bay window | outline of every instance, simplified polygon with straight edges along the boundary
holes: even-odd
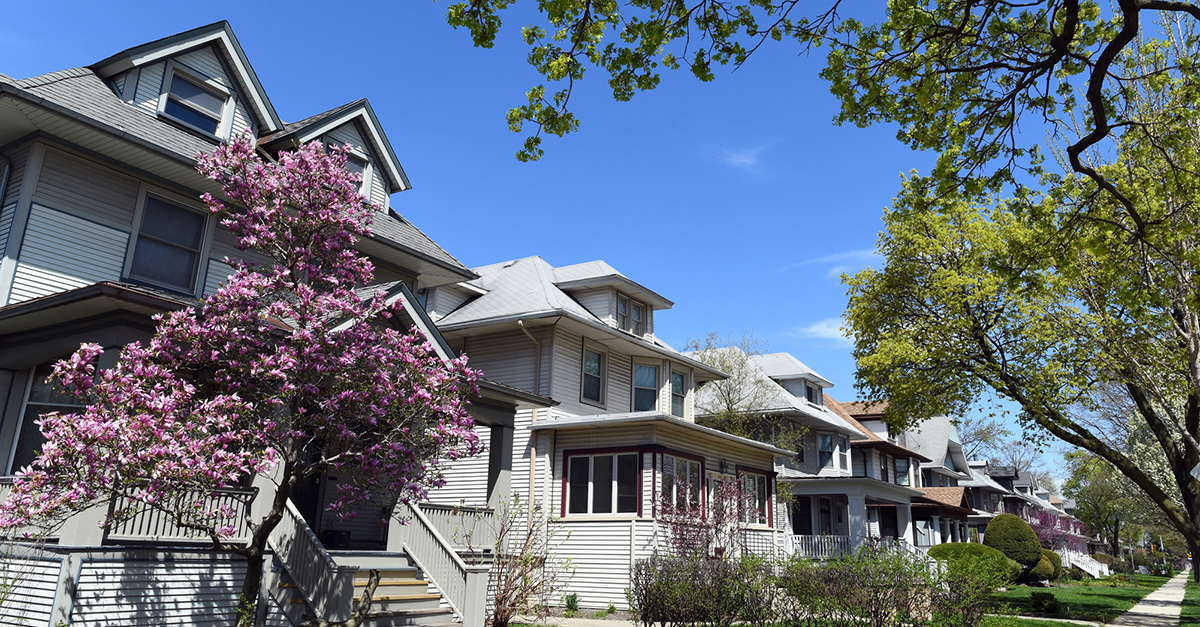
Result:
[[[638,513],[638,452],[571,456],[567,459],[567,514],[589,514]]]

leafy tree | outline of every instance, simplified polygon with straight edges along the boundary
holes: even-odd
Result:
[[[996,458],[996,454],[1003,450],[1005,439],[1013,435],[1001,422],[992,416],[966,416],[959,421],[957,428],[964,454],[968,460],[978,459],[982,456],[989,454]]]
[[[1070,475],[1064,487],[1065,495],[1075,500],[1077,507],[1075,516],[1088,525],[1090,532],[1103,538],[1111,555],[1118,557],[1122,555],[1122,531],[1135,517],[1138,510],[1131,501],[1124,477],[1102,459],[1082,451],[1069,453],[1066,458]]]
[[[427,489],[443,484],[437,460],[473,455],[481,449],[465,404],[476,377],[461,358],[444,363],[419,334],[398,332],[387,323],[396,310],[378,293],[363,300],[355,287],[370,284],[372,265],[351,248],[356,238],[369,234],[372,211],[357,190],[358,176],[346,171],[344,152],[326,153],[318,142],[281,155],[277,163],[263,162],[250,139],[243,137],[200,157],[200,170],[218,182],[237,210],[207,194],[204,199],[247,248],[253,248],[274,262],[260,268],[238,262],[235,274],[200,306],[162,315],[150,343],[126,345],[113,369],[96,372],[100,346],[88,345],[55,366],[54,378],[88,405],[81,413],[44,415],[40,424],[47,441],[34,465],[21,471],[2,510],[0,524],[55,523],[74,512],[120,499],[136,506],[113,512],[104,523],[111,524],[144,509],[160,510],[178,525],[207,535],[214,549],[244,556],[248,564],[238,611],[238,625],[252,624],[269,535],[281,521],[291,491],[304,479],[334,468],[348,478],[331,509],[346,518],[368,503],[372,512],[424,497]],[[269,504],[261,518],[240,520],[230,508],[206,509],[203,495],[257,473],[270,473],[275,487],[256,496]],[[246,545],[229,541],[236,534],[250,537]]]

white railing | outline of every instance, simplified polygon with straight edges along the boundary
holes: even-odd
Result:
[[[495,542],[494,511],[486,508],[459,506],[451,506],[428,503],[420,503],[419,508],[435,529],[456,548],[477,551],[487,551],[493,549]]]
[[[422,507],[414,507],[401,503],[396,508],[396,516],[407,520],[409,524],[392,524],[389,530],[389,549],[397,543],[424,574],[437,588],[451,608],[462,618],[463,627],[482,627],[484,623],[489,566],[483,565],[467,565],[454,548],[422,511]]]
[[[288,500],[282,519],[269,536],[268,542],[283,564],[286,571],[319,618],[330,621],[340,621],[349,619],[354,590],[354,577],[359,567],[338,565],[324,548],[292,502]]]
[[[792,546],[795,555],[813,559],[830,559],[849,554],[851,550],[851,540],[849,536],[831,535],[792,535]]]
[[[106,541],[207,542],[211,539],[207,534],[200,531],[179,526],[170,516],[162,511],[150,508],[128,498],[118,498],[113,501],[110,512],[132,507],[138,511],[126,520],[113,524],[106,535]],[[257,489],[224,489],[220,490],[198,490],[180,502],[185,506],[190,506],[194,503],[198,512],[216,511],[224,507],[229,508],[232,514],[231,522],[238,527],[238,534],[225,540],[236,543],[243,543],[249,541],[249,532],[244,523],[249,514],[250,504],[257,493]]]
[[[1109,570],[1108,566],[1083,553],[1067,549],[1063,549],[1060,553],[1064,567],[1075,567],[1079,568],[1093,577],[1100,577],[1109,575]]]

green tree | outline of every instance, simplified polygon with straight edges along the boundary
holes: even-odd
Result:
[[[1066,496],[1075,500],[1077,507],[1075,515],[1087,525],[1090,533],[1099,535],[1108,546],[1109,554],[1115,557],[1122,556],[1122,532],[1130,522],[1136,511],[1131,505],[1122,481],[1123,476],[1102,459],[1083,451],[1075,451],[1065,456],[1070,474],[1063,490]]]

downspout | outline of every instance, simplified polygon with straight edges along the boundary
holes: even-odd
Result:
[[[533,501],[535,497],[536,471],[538,457],[537,434],[531,431],[530,437],[533,438],[530,449],[530,458],[528,479],[527,526],[527,534],[532,529],[533,521]],[[518,320],[517,324],[521,331],[535,344],[534,384],[534,394],[540,395],[540,382],[542,355],[542,345],[531,333],[525,325],[523,320]],[[531,422],[537,422],[539,418],[539,408],[535,406],[532,410]]]

